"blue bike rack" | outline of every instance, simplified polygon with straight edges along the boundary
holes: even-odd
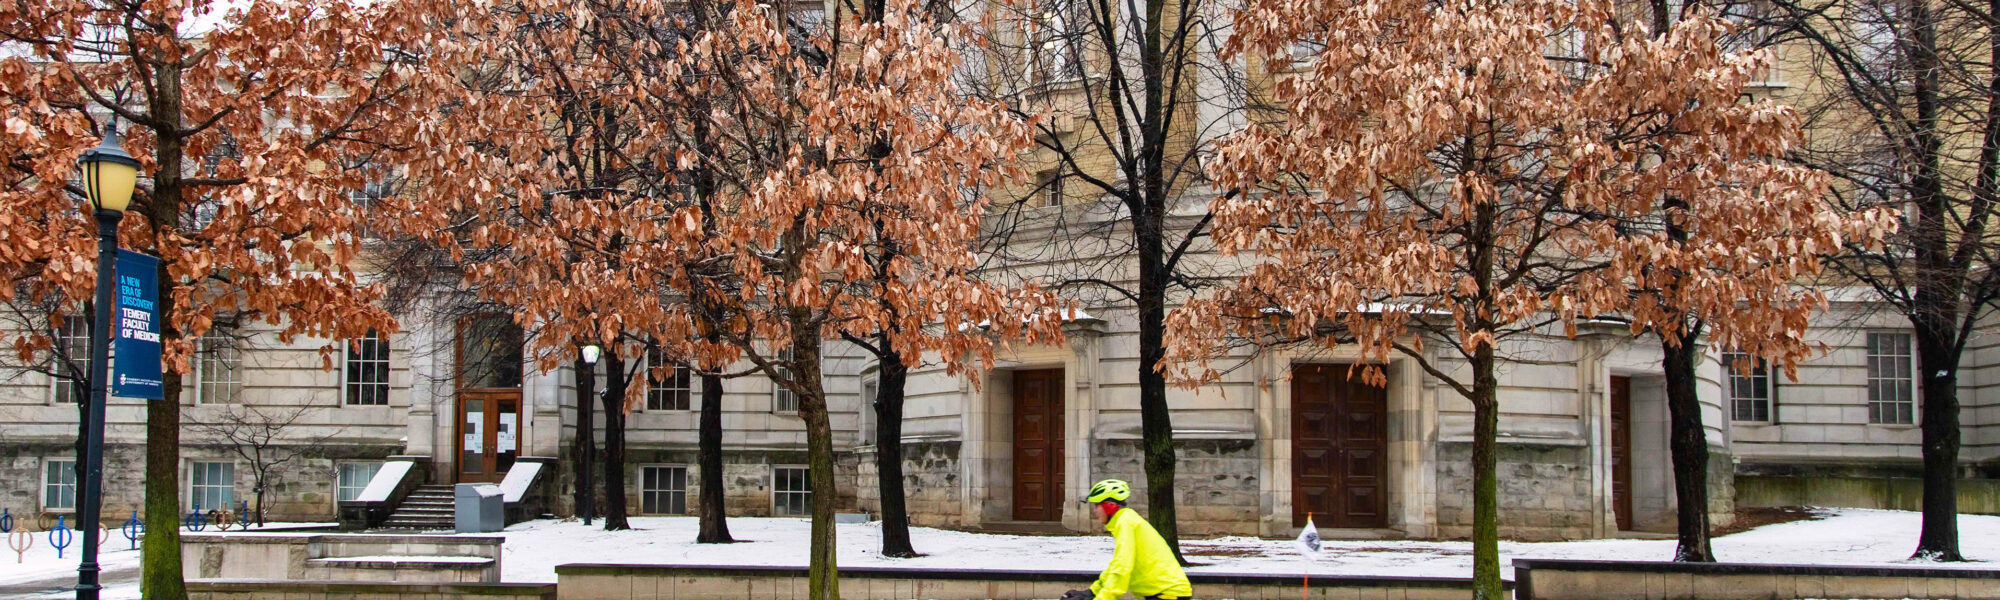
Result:
[[[239,517],[239,529],[247,529],[250,524],[250,514],[247,501],[241,501],[239,507],[238,513]]]
[[[200,505],[193,506],[193,510],[184,520],[183,526],[189,531],[194,532],[198,532],[202,531],[206,528],[207,524],[200,509]]]
[[[143,523],[139,518],[136,511],[133,511],[131,518],[124,522],[121,528],[121,533],[128,538],[132,549],[136,549],[136,543],[143,533],[144,529]]]
[[[14,520],[10,512],[6,509],[0,507],[0,534],[11,533],[13,529],[13,524]]]
[[[59,516],[56,524],[48,533],[48,541],[57,551],[58,559],[62,558],[64,549],[71,545],[74,538],[74,533],[64,522],[65,517]]]

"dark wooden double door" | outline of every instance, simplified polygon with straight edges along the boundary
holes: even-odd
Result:
[[[1358,372],[1350,379],[1348,365],[1299,365],[1294,367],[1292,421],[1293,498],[1294,525],[1303,526],[1310,512],[1316,526],[1338,528],[1382,528],[1387,526],[1387,412],[1386,389],[1361,382]]]
[[[1061,521],[1065,499],[1064,488],[1064,396],[1062,392],[1063,370],[1014,371],[1012,380],[1013,420],[1013,488],[1012,517],[1018,521]]]

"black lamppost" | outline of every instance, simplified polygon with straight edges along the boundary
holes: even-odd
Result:
[[[594,398],[594,371],[602,351],[601,345],[587,344],[580,348],[580,358],[585,367],[577,372],[578,426],[575,462],[579,471],[577,498],[579,516],[586,526],[590,525],[594,514],[594,497],[593,464],[597,459],[595,455],[593,412]]]
[[[111,324],[117,245],[117,227],[130,202],[137,179],[139,163],[121,148],[115,127],[107,124],[101,145],[84,153],[79,160],[80,180],[92,207],[98,228],[99,248],[93,320],[90,325],[89,395],[85,422],[81,424],[81,435],[85,438],[84,476],[78,496],[78,533],[83,539],[76,594],[77,600],[96,600],[100,594],[98,557],[104,432],[108,390],[109,344],[113,329]]]

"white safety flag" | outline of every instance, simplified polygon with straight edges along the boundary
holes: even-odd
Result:
[[[1295,541],[1296,548],[1308,558],[1316,558],[1320,552],[1321,544],[1321,538],[1309,516],[1307,522],[1299,536]]]

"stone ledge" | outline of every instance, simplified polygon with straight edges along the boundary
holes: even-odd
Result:
[[[1651,561],[1608,561],[1541,559],[1516,559],[1511,562],[1516,570],[1542,568],[1552,570],[1591,572],[1679,573],[1709,575],[1774,575],[1929,578],[1986,579],[2000,580],[2000,570],[1878,565],[1819,565],[1740,563],[1706,563]]]
[[[562,564],[555,567],[559,578],[566,576],[743,577],[808,577],[808,569],[803,567],[743,565]],[[893,567],[841,567],[839,572],[841,579],[905,579],[916,580],[1037,582],[1052,581],[1090,583],[1098,577],[1098,571],[1001,570],[958,570]],[[1310,578],[1311,583],[1333,587],[1383,587],[1471,589],[1471,578],[1391,576],[1317,575]],[[1299,587],[1307,582],[1302,576],[1244,573],[1198,573],[1189,573],[1190,582],[1195,584]],[[1513,582],[1504,582],[1511,589]]]
[[[372,594],[437,594],[475,596],[530,596],[553,597],[557,588],[556,584],[536,583],[453,583],[308,581],[245,579],[192,580],[186,583],[188,592],[228,592],[233,593],[254,592]]]

